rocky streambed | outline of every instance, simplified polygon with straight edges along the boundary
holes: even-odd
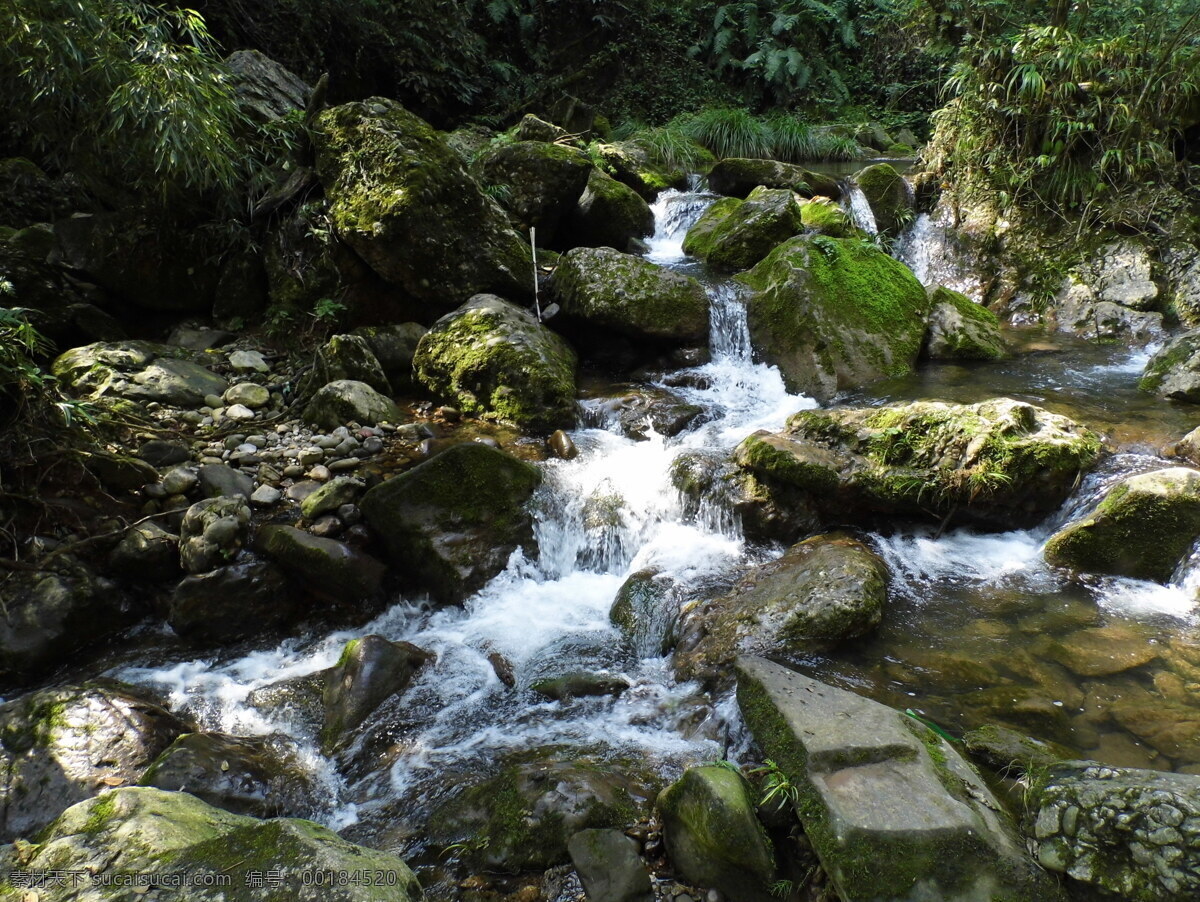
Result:
[[[526,139],[488,151],[480,170],[521,187],[496,205],[435,133],[392,103],[376,100],[326,111],[316,162],[344,242],[381,277],[428,301],[427,272],[448,272],[461,305],[422,324],[367,327],[329,339],[309,365],[275,358],[246,337],[209,329],[179,330],[166,342],[104,341],[66,351],[53,369],[75,395],[146,420],[130,446],[98,452],[90,467],[120,507],[99,555],[77,555],[72,536],[35,536],[30,564],[6,581],[0,664],[13,689],[3,707],[5,894],[55,899],[132,898],[91,884],[91,874],[159,874],[140,898],[589,899],[1188,899],[1200,888],[1200,641],[1196,623],[1200,490],[1194,414],[1151,393],[1186,383],[1190,358],[1171,343],[1137,387],[1152,350],[1102,345],[1039,329],[1009,329],[964,295],[920,281],[867,233],[901,234],[912,197],[900,175],[874,166],[852,185],[784,164],[722,160],[707,191],[661,191],[654,204],[559,144]],[[538,221],[553,272],[539,287],[559,311],[544,323],[526,302],[518,222]],[[396,163],[411,157],[442,173],[440,219],[376,189],[426,171]],[[22,884],[50,871],[89,874],[84,886]],[[601,248],[570,239],[610,221]],[[477,232],[443,236],[459,220]]]

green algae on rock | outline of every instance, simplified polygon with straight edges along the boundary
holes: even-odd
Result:
[[[904,178],[888,163],[880,163],[867,167],[856,174],[854,179],[869,203],[880,234],[890,237],[896,237],[910,220],[913,206],[911,192]]]
[[[924,346],[925,357],[937,360],[998,360],[1008,355],[1001,336],[999,319],[991,311],[962,294],[938,285],[929,292],[931,306]]]
[[[597,169],[592,169],[585,188],[577,203],[568,223],[565,236],[559,243],[563,246],[604,246],[627,251],[632,242],[652,234],[654,230],[654,214],[648,204],[635,190]]]
[[[1138,384],[1139,389],[1156,394],[1166,399],[1191,403],[1200,403],[1200,328],[1181,334],[1167,343],[1151,357]]]
[[[1081,473],[1090,468],[1100,456],[1100,437],[1069,419],[1022,402],[1002,397],[970,406],[928,401],[882,407],[802,411],[792,416],[781,433],[758,432],[744,440],[735,452],[735,460],[774,491],[776,486],[804,491],[819,508],[837,517],[897,514],[980,523],[1002,527],[1031,526],[1058,507],[1074,488]]]
[[[1189,468],[1168,468],[1127,477],[1109,490],[1093,511],[1054,534],[1046,544],[1045,555],[1048,562],[1085,572],[1112,574],[1166,582],[1200,536],[1200,471]]]
[[[806,234],[784,242],[752,269],[736,278],[751,289],[746,299],[748,325],[755,354],[767,363],[778,366],[790,391],[807,393],[823,401],[839,392],[886,377],[911,373],[921,348],[929,302],[924,288],[907,267],[867,241]]]
[[[593,168],[587,156],[577,148],[546,142],[525,140],[500,146],[483,154],[474,167],[481,182],[490,186],[502,186],[501,203],[510,213],[522,234],[535,227],[538,246],[559,247],[559,234],[588,184]]]
[[[722,194],[744,198],[757,186],[793,191],[804,197],[824,196],[836,201],[842,194],[836,178],[808,170],[796,165],[772,160],[737,158],[725,158],[716,163],[709,173],[709,183],[713,191]]]
[[[757,187],[741,203],[731,199],[719,201],[710,207],[685,237],[683,247],[686,252],[716,266],[731,270],[744,270],[756,264],[781,243],[803,230],[802,211],[794,193],[789,190]]]
[[[261,820],[216,809],[187,793],[137,787],[117,789],[69,808],[37,837],[38,843],[0,848],[0,895],[19,895],[10,875],[24,871],[67,871],[106,877],[111,882],[94,889],[91,878],[72,888],[70,880],[45,898],[52,902],[79,900],[124,900],[138,896],[131,890],[145,884],[181,888],[173,898],[199,902],[419,902],[424,898],[420,885],[405,863],[395,855],[351,844],[327,828],[303,819]],[[334,875],[364,874],[363,879],[343,885]],[[279,878],[264,884],[251,878],[267,873]]]
[[[430,126],[392,100],[376,97],[327,109],[316,118],[313,133],[318,172],[330,201],[330,213],[337,233],[379,275],[417,299],[444,310],[484,290],[530,293],[532,268],[530,248],[510,226],[501,210],[481,191],[456,154]]]
[[[709,327],[709,302],[703,287],[695,279],[659,266],[641,257],[623,253],[611,248],[577,248],[565,254],[553,277],[553,290],[562,308],[560,316],[582,327],[598,327],[642,342],[685,346],[707,341]]]
[[[816,197],[801,205],[801,220],[805,229],[836,238],[866,237],[864,233],[855,226],[850,215],[837,204],[825,197]]]
[[[465,413],[496,419],[521,427],[549,433],[559,428],[572,428],[575,418],[577,356],[566,341],[523,309],[496,296],[481,294],[442,318],[420,339],[412,364],[418,382]]]

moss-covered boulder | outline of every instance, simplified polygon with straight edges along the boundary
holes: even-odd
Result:
[[[1129,477],[1114,485],[1093,510],[1056,533],[1046,544],[1045,555],[1048,562],[1084,572],[1112,574],[1166,582],[1200,536],[1200,471],[1189,468],[1168,468]]]
[[[1138,384],[1139,389],[1155,394],[1166,399],[1196,404],[1200,403],[1200,328],[1178,336],[1170,341],[1151,357]]]
[[[912,370],[920,351],[929,303],[924,288],[907,267],[868,242],[810,234],[792,239],[777,247],[763,261],[737,278],[751,289],[747,297],[747,317],[753,349],[762,360],[779,367],[788,388],[825,400],[841,391],[889,376],[904,375]]]
[[[709,302],[703,287],[695,279],[659,266],[642,258],[609,248],[577,248],[565,254],[553,277],[552,288],[562,310],[559,315],[577,328],[594,332],[596,328],[641,342],[681,346],[693,345],[707,341],[709,326]]]
[[[313,779],[300,763],[296,742],[280,734],[248,738],[219,733],[185,733],[177,738],[147,769],[139,784],[169,791],[185,791],[220,809],[253,817],[302,816],[312,813],[318,804]]]
[[[897,237],[912,217],[913,207],[912,194],[904,178],[887,162],[866,167],[853,177],[869,203],[879,232],[887,237]]]
[[[538,141],[520,141],[500,146],[483,154],[473,168],[483,184],[500,188],[498,196],[502,205],[508,210],[520,232],[526,235],[531,227],[536,229],[536,241],[539,246],[561,247],[560,234],[586,187],[593,169],[591,162],[583,152],[573,147]]]
[[[825,514],[840,520],[897,514],[969,522],[1000,527],[1032,526],[1058,507],[1072,491],[1078,479],[1099,457],[1102,443],[1096,434],[1067,418],[1021,402],[1000,398],[968,406],[929,401],[883,407],[801,411],[791,417],[781,433],[758,432],[743,441],[734,454],[739,465],[757,476],[768,489],[800,490]]]
[[[823,196],[836,200],[842,195],[836,178],[819,174],[795,165],[771,160],[736,158],[725,158],[716,163],[708,174],[709,184],[713,191],[726,195],[745,198],[755,187],[761,186],[792,191],[804,197]]]
[[[726,595],[693,608],[685,614],[674,661],[677,672],[686,679],[700,679],[711,684],[728,677],[738,654],[766,654],[774,659],[797,660],[813,650],[867,634],[880,623],[886,598],[889,573],[883,561],[862,543],[844,534],[813,537],[793,546],[780,558],[754,568]]]
[[[385,396],[392,394],[392,387],[366,337],[350,334],[333,335],[317,352],[311,379],[308,383],[315,389],[339,380],[349,380],[364,383]]]
[[[71,660],[81,651],[104,642],[125,627],[140,613],[128,595],[81,564],[61,562],[55,570],[15,572],[8,575],[3,586],[4,616],[0,618],[0,681],[19,684],[27,683],[55,666]]]
[[[404,416],[392,400],[365,383],[353,380],[338,380],[324,385],[316,391],[304,410],[304,421],[320,428],[330,430],[346,424],[373,425],[384,422],[399,423]]]
[[[540,118],[532,113],[528,113],[521,120],[516,127],[515,133],[517,140],[524,142],[530,141],[537,142],[554,142],[560,139],[567,138],[569,133],[558,125]]]
[[[318,537],[294,527],[278,524],[269,524],[260,528],[255,538],[256,549],[273,561],[297,584],[314,596],[335,601],[355,601],[372,600],[380,595],[385,568],[383,564],[363,551],[334,539]]]
[[[611,247],[620,250],[630,250],[631,243],[650,235],[654,232],[654,214],[648,204],[636,191],[594,167],[565,227],[562,246],[573,246]]]
[[[208,572],[236,558],[248,539],[251,513],[245,498],[239,495],[224,495],[203,499],[190,506],[184,515],[180,529],[180,560],[185,570],[192,574]]]
[[[1057,884],[1028,858],[1022,837],[984,781],[950,743],[916,719],[871,700],[809,678],[761,658],[745,657],[737,665],[737,702],[745,722],[760,748],[776,765],[795,793],[795,808],[810,841],[840,898],[859,900],[904,899],[1062,902],[1065,897]]]
[[[90,875],[109,881],[107,892],[94,889],[90,879],[74,888],[69,880],[42,898],[57,901],[140,898],[134,889],[144,886],[174,887],[170,897],[197,902],[418,902],[425,898],[415,877],[402,860],[391,854],[353,845],[326,828],[307,820],[283,819],[260,820],[216,809],[188,793],[138,787],[119,789],[69,808],[39,836],[37,845],[7,846],[0,850],[0,897],[21,898],[13,876],[17,872],[63,872]]]
[[[686,236],[683,245],[684,251],[716,266],[731,270],[745,270],[757,263],[779,244],[803,230],[801,207],[791,190],[759,187],[752,190],[744,202],[731,204],[720,201],[710,207]]]
[[[95,796],[109,786],[134,783],[177,736],[192,727],[129,687],[116,684],[91,683],[35,691],[0,706],[0,763],[6,776],[0,788],[0,839],[30,838],[72,804]]]
[[[687,174],[681,170],[668,171],[654,164],[645,149],[636,143],[626,142],[617,144],[594,144],[595,151],[616,180],[631,188],[647,201],[653,201],[662,190],[669,188],[684,189],[687,184]]]
[[[568,862],[567,842],[582,829],[630,826],[648,811],[651,801],[661,784],[635,762],[606,762],[571,749],[549,747],[509,756],[497,775],[472,783],[459,779],[468,785],[434,810],[424,834],[435,847],[456,846],[462,859],[474,867],[507,872],[540,871]]]
[[[690,883],[720,891],[729,898],[754,902],[770,902],[776,867],[773,847],[756,815],[756,805],[749,785],[737,770],[720,765],[689,768],[680,779],[660,794],[657,804],[663,826],[663,836],[669,857],[677,872]]]
[[[53,361],[52,371],[71,392],[94,400],[115,397],[145,402],[156,402],[183,407],[200,406],[208,395],[220,396],[230,387],[228,382],[198,362],[200,356],[176,347],[141,341],[101,342],[68,350]]]
[[[962,294],[941,286],[930,288],[930,310],[923,352],[928,358],[938,360],[995,360],[1003,358],[1007,354],[1001,333],[999,320],[991,311]]]
[[[321,734],[322,745],[329,751],[346,741],[349,733],[359,727],[375,709],[389,697],[403,692],[419,669],[435,656],[407,642],[396,643],[376,635],[367,635],[347,643],[334,667],[325,672],[322,699],[324,710],[324,722]]]
[[[443,603],[459,603],[504,569],[513,550],[532,545],[532,519],[524,507],[541,481],[541,472],[534,466],[488,446],[473,442],[456,445],[418,466],[371,489],[363,498],[360,506],[369,525],[376,531],[405,578]]]
[[[547,433],[574,426],[577,358],[569,344],[528,312],[496,296],[483,294],[471,298],[466,304],[438,320],[420,340],[412,363],[418,382],[465,413],[501,420],[520,427]]]
[[[861,233],[854,224],[852,218],[840,205],[825,197],[816,197],[801,205],[801,221],[805,229],[818,233],[838,238],[859,237]]]
[[[445,310],[484,290],[530,292],[531,258],[529,247],[509,225],[502,211],[479,188],[455,153],[428,124],[393,101],[380,97],[327,109],[315,119],[313,134],[319,175],[330,202],[330,214],[339,237],[353,248],[378,274],[413,297]]]
[[[571,861],[591,902],[653,902],[655,897],[649,872],[640,856],[637,842],[617,828],[583,830],[575,834],[568,843]]]

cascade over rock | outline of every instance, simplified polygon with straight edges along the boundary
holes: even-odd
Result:
[[[687,235],[684,242],[684,250],[714,265],[731,270],[745,270],[757,263],[779,244],[803,230],[802,208],[791,190],[755,187],[743,202],[719,201],[709,208]]]

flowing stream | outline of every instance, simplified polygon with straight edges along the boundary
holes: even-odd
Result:
[[[595,424],[572,432],[580,457],[544,463],[546,480],[535,499],[537,558],[515,554],[505,571],[462,607],[432,609],[417,599],[402,599],[362,628],[287,641],[234,659],[218,657],[119,667],[112,675],[152,687],[209,729],[245,734],[283,732],[296,738],[325,792],[325,805],[315,816],[355,838],[400,849],[413,842],[428,806],[465,779],[488,774],[511,752],[556,745],[605,759],[632,759],[670,776],[689,764],[720,758],[739,737],[735,705],[675,681],[660,647],[682,603],[718,592],[749,566],[781,551],[747,546],[737,521],[717,500],[690,511],[670,482],[671,464],[685,450],[725,454],[756,428],[780,429],[788,415],[816,402],[787,393],[777,370],[752,360],[744,308],[734,281],[711,275],[681,251],[682,236],[714,198],[702,192],[665,191],[654,206],[658,226],[648,258],[702,279],[712,300],[711,361],[671,380],[671,390],[704,409],[697,425],[675,438],[628,439],[597,404],[589,407],[585,421]],[[806,664],[813,674],[900,706],[918,708],[955,730],[998,719],[1112,763],[1164,767],[1200,766],[1200,753],[1172,759],[1097,707],[1116,692],[1139,698],[1160,688],[1151,669],[1086,676],[1071,670],[1053,644],[1082,630],[1110,629],[1161,649],[1163,662],[1193,628],[1200,566],[1185,565],[1169,587],[1118,579],[1071,581],[1041,563],[1041,546],[1055,525],[1092,504],[1105,485],[1130,473],[1165,465],[1156,450],[1191,427],[1183,414],[1133,389],[1145,354],[1056,342],[1040,334],[1013,336],[1029,352],[995,366],[926,366],[914,377],[873,386],[848,400],[859,404],[932,397],[966,402],[1006,394],[1067,413],[1108,434],[1120,451],[1089,477],[1059,515],[1037,529],[997,534],[961,530],[939,536],[927,527],[898,523],[890,533],[868,536],[894,573],[889,610],[878,633],[838,654],[815,655]],[[319,754],[313,724],[288,707],[263,710],[250,703],[253,690],[332,666],[347,639],[372,633],[413,643],[437,655],[406,692],[387,701],[368,721],[356,745],[333,762]],[[632,648],[609,622],[609,608],[626,577],[649,568],[670,588],[652,634]],[[538,678],[580,670],[619,676],[631,685],[622,695],[554,702],[527,691]],[[517,687],[506,686],[492,664],[499,656],[511,666]]]

